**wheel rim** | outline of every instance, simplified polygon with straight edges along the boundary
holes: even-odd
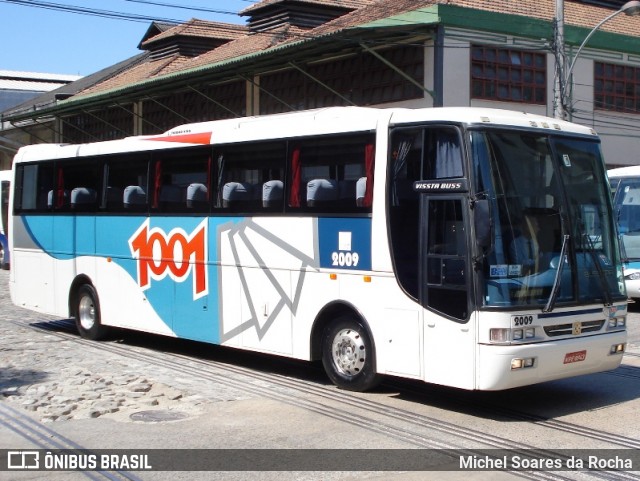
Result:
[[[344,375],[350,376],[354,376],[360,373],[365,365],[366,357],[366,347],[363,339],[358,331],[351,329],[343,329],[337,333],[332,344],[332,356],[333,362],[339,372]]]
[[[82,327],[86,330],[90,330],[94,326],[96,321],[95,316],[95,306],[93,300],[90,296],[85,295],[80,299],[78,311],[79,321]]]

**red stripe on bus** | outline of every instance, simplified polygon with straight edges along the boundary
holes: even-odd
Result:
[[[207,132],[203,133],[198,133],[157,137],[148,138],[147,140],[183,143],[202,144],[206,145],[210,144],[211,132]]]

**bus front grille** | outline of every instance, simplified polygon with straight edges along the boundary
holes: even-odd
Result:
[[[567,323],[565,324],[561,324],[546,326],[544,326],[544,330],[547,336],[554,337],[574,335],[574,323]],[[580,334],[595,332],[599,331],[601,329],[605,322],[604,320],[594,320],[592,321],[585,321],[581,323]]]

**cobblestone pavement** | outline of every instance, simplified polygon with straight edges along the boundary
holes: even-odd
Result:
[[[11,322],[15,320],[31,322],[46,321],[56,319],[11,305],[8,289],[8,273],[0,270],[0,397],[12,405],[31,412],[44,422],[107,417],[125,421],[132,421],[130,415],[139,411],[155,410],[174,413],[177,420],[182,414],[197,415],[207,404],[224,400],[247,398],[246,393],[234,392],[227,387],[214,384],[204,387],[189,379],[181,379],[155,366],[150,366],[141,361],[119,357],[86,344],[80,348],[76,342]],[[152,371],[157,377],[148,376]]]

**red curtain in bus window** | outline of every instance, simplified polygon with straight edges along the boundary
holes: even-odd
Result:
[[[367,180],[365,194],[363,201],[363,207],[371,207],[372,205],[373,193],[374,169],[375,151],[374,144],[367,144],[365,147],[365,172]]]
[[[212,178],[213,164],[213,160],[212,156],[208,156],[207,171],[207,185],[206,183],[207,189],[206,197],[207,203],[211,198],[211,188],[212,190],[211,184]]]
[[[291,163],[291,188],[290,192],[289,205],[292,207],[300,207],[301,203],[301,185],[301,176],[300,147],[293,148]]]
[[[155,161],[155,175],[154,190],[153,203],[152,208],[159,208],[160,191],[162,186],[162,164],[160,160]]]
[[[55,209],[59,209],[63,207],[65,203],[64,192],[64,172],[62,168],[58,166],[57,173],[56,195],[55,198]]]

